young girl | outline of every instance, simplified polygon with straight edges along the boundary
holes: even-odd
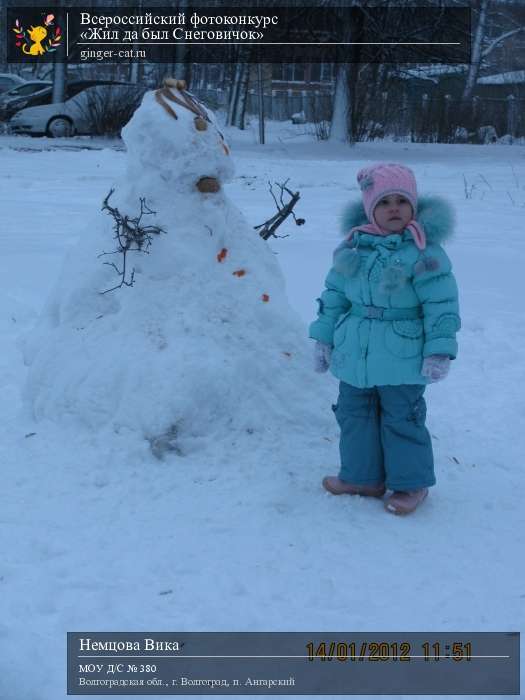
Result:
[[[318,319],[310,325],[310,337],[316,340],[315,371],[324,372],[329,368],[341,382],[337,404],[332,407],[341,430],[340,441],[341,468],[338,476],[325,476],[322,486],[331,493],[383,497],[387,489],[394,491],[385,501],[385,508],[395,514],[411,513],[424,500],[435,481],[433,455],[430,434],[425,426],[426,404],[423,396],[426,384],[444,379],[457,352],[456,333],[460,328],[457,287],[449,259],[440,244],[453,232],[453,214],[448,204],[439,198],[418,197],[414,173],[408,168],[398,164],[380,163],[360,171],[356,176],[362,192],[362,201],[349,206],[344,215],[344,229],[349,235],[334,253],[333,265],[325,281],[326,288],[319,300]]]

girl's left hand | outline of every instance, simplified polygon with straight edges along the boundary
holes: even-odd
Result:
[[[314,351],[314,368],[316,372],[321,373],[326,372],[329,368],[332,350],[332,346],[321,342],[316,340]]]
[[[450,357],[447,355],[432,355],[424,358],[421,371],[422,375],[430,379],[431,384],[432,383],[443,380],[448,374],[450,367]]]

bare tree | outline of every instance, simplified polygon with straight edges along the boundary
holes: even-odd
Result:
[[[65,101],[66,93],[67,72],[66,53],[66,47],[63,41],[62,45],[58,47],[54,54],[53,72],[52,77],[53,82],[52,103],[60,103]],[[57,11],[57,21],[60,27],[65,25],[65,14],[63,0],[59,0],[56,5]]]
[[[333,106],[332,118],[330,128],[329,141],[348,141],[349,133],[349,122],[351,106],[348,64],[342,63],[338,65],[336,77],[336,82]]]
[[[227,118],[227,124],[232,126],[240,88],[242,68],[242,63],[238,61],[235,65],[233,77],[229,97],[228,111]]]
[[[490,13],[492,0],[479,0],[479,4],[477,15],[476,27],[472,43],[471,54],[471,60],[462,96],[462,100],[466,102],[470,100],[475,89],[480,69],[491,53],[505,41],[511,37],[524,31],[525,27],[521,26],[512,29],[508,29],[491,38],[487,37],[491,28],[493,28],[495,17],[491,17]]]
[[[244,129],[244,123],[250,75],[250,48],[241,47],[238,53],[230,93],[227,120],[227,124],[239,127],[240,129]]]
[[[351,62],[345,63],[339,63],[336,78],[336,84],[329,140],[334,141],[348,141],[353,144],[355,137],[355,95],[358,76],[358,65],[360,58],[360,46],[354,45],[349,48]],[[346,43],[359,42],[363,31],[363,15],[361,12],[355,21],[349,22],[347,17],[342,13],[341,18],[341,25],[345,27],[342,40]],[[339,0],[337,7],[349,8],[358,4],[352,0]]]
[[[251,71],[251,64],[248,57],[246,62],[243,65],[237,101],[233,117],[233,125],[238,127],[239,129],[243,130],[245,126],[245,118],[247,102]]]
[[[140,79],[141,68],[139,61],[131,59],[130,65],[129,76],[129,80],[131,83],[138,84]],[[142,0],[138,0],[136,8],[137,10],[137,14],[142,14],[143,10],[143,4]],[[133,46],[136,50],[139,46],[134,42]]]
[[[173,64],[173,76],[178,79],[185,79],[188,85],[189,83],[188,77],[186,74],[186,60],[187,48],[185,43],[178,43],[175,49],[175,60]],[[188,8],[188,0],[179,0],[177,8],[179,12],[185,13]]]
[[[0,44],[0,68],[1,72],[7,72],[7,42],[3,41]],[[6,17],[7,9],[7,0],[0,0],[0,17],[2,17],[2,25],[4,22],[4,18]]]
[[[476,84],[482,57],[482,46],[486,31],[488,11],[490,0],[480,0],[477,24],[472,43],[471,54],[471,61],[463,93],[462,98],[465,101],[470,99]]]

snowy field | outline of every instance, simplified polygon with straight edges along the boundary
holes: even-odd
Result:
[[[446,381],[427,388],[428,426],[434,438],[437,483],[424,505],[409,518],[393,518],[376,499],[330,496],[320,488],[321,477],[338,471],[337,430],[329,406],[338,393],[335,378],[312,376],[312,382],[321,382],[319,419],[298,437],[283,428],[282,434],[251,433],[216,446],[212,441],[196,453],[157,461],[126,433],[101,441],[97,432],[69,431],[50,421],[35,422],[22,410],[21,391],[27,377],[18,339],[32,327],[54,283],[64,257],[123,170],[125,156],[120,143],[85,139],[55,140],[0,136],[0,202],[2,214],[0,273],[1,488],[0,493],[0,699],[4,700],[60,700],[66,697],[66,631],[523,631],[525,627],[523,417],[525,413],[525,318],[522,295],[525,264],[525,146],[455,146],[378,142],[351,147],[319,143],[290,126],[269,129],[267,146],[258,146],[256,126],[241,134],[227,132],[237,172],[226,192],[254,226],[269,218],[274,209],[267,183],[289,179],[289,186],[302,194],[295,212],[307,221],[301,228],[287,222],[279,232],[290,236],[270,242],[285,275],[289,302],[304,322],[304,344],[309,352],[308,330],[339,233],[338,215],[348,199],[360,197],[354,178],[358,169],[371,160],[399,161],[414,168],[421,192],[445,195],[457,209],[458,226],[454,241],[446,247],[458,279],[463,327],[458,336],[460,352]]]

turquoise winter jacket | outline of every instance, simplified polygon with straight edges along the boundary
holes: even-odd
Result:
[[[330,368],[333,374],[342,381],[361,388],[381,385],[426,384],[429,380],[421,375],[422,358],[435,354],[449,355],[453,360],[457,353],[456,333],[461,327],[458,303],[458,292],[450,261],[440,244],[452,235],[454,219],[450,206],[439,197],[419,197],[417,221],[424,226],[427,242],[425,250],[418,250],[409,231],[382,236],[356,231],[350,241],[346,240],[334,251],[334,263],[326,278],[326,288],[319,299],[318,318],[309,327],[309,337],[333,346]],[[343,218],[343,231],[368,223],[361,202],[348,206]]]

